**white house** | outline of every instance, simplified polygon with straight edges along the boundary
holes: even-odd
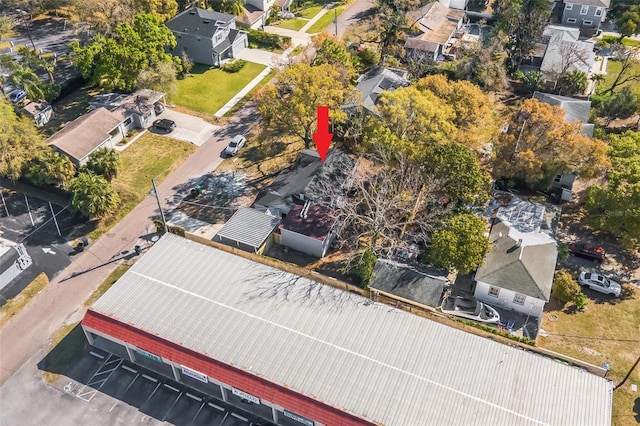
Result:
[[[321,258],[325,256],[335,236],[334,228],[336,223],[336,219],[333,211],[326,207],[307,201],[303,206],[297,205],[288,213],[282,222],[279,227],[282,245],[313,256]]]

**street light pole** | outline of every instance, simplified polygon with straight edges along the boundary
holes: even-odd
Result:
[[[158,191],[156,187],[155,179],[152,178],[151,180],[154,194],[157,202],[161,217],[162,223],[163,223],[164,233],[168,233],[168,229],[165,216],[161,205]]]

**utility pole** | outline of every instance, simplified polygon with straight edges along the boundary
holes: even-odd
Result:
[[[162,223],[163,223],[164,233],[167,233],[168,231],[166,220],[161,204],[158,191],[156,187],[155,179],[152,178],[151,180],[154,194],[157,202],[161,217]]]
[[[334,8],[334,14],[335,32],[335,36],[338,37],[338,30],[337,13],[337,8]]]
[[[22,18],[23,22],[26,27],[28,32],[28,36],[32,45],[34,52],[36,49],[32,36],[30,28],[30,23],[27,23],[25,16],[28,13],[25,11],[17,8],[17,12],[19,12]]]

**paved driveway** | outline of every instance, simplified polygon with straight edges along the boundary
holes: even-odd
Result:
[[[282,54],[278,54],[258,49],[244,48],[236,57],[247,61],[257,63],[268,66],[273,66],[284,60]]]
[[[174,120],[177,128],[170,133],[152,128],[149,130],[155,133],[169,136],[173,138],[189,142],[197,146],[202,146],[205,142],[211,138],[213,134],[219,127],[205,121],[198,117],[176,111],[170,108],[167,108],[158,118]]]

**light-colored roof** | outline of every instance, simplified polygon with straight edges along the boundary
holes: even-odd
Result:
[[[51,109],[51,105],[46,101],[41,101],[37,102],[31,102],[26,105],[21,109],[33,117],[43,112],[43,111]]]
[[[378,115],[376,104],[379,95],[384,91],[392,91],[400,87],[405,87],[410,84],[407,71],[401,69],[379,66],[375,66],[365,74],[361,75],[358,79],[356,89],[360,92],[364,108]]]
[[[570,72],[577,70],[588,74],[595,60],[594,43],[587,41],[578,40],[580,31],[578,28],[573,28],[558,26],[546,26],[542,37],[549,42],[540,67],[540,71],[552,75],[551,77],[559,77],[562,72]]]
[[[451,9],[438,2],[434,2],[424,6],[417,10],[407,13],[407,18],[410,24],[414,24],[418,27],[422,34],[420,36],[408,38],[406,47],[411,48],[419,48],[420,43],[417,41],[432,43],[439,45],[445,44],[456,30],[459,23],[465,15],[464,11]],[[429,51],[434,51],[430,48]]]
[[[610,425],[612,384],[603,378],[573,367],[437,323],[339,289],[327,286],[167,233],[92,306],[92,310],[255,375],[384,425],[552,425]]]
[[[572,1],[567,1],[564,3],[570,3],[580,5],[585,5],[592,6],[609,8],[611,0],[570,0]]]
[[[101,107],[81,116],[50,137],[47,142],[71,157],[80,160],[91,153],[105,141],[109,138],[109,133],[121,123],[121,119],[117,115],[102,107]]]
[[[259,248],[279,224],[280,220],[279,218],[269,215],[264,212],[252,208],[240,207],[217,234],[213,237],[215,241],[225,242],[225,239],[245,244],[255,249]]]
[[[583,125],[583,133],[591,138],[593,134],[594,124],[588,123],[591,106],[591,100],[576,99],[559,95],[552,94],[535,91],[532,97],[540,101],[554,106],[558,106],[565,111],[565,116],[564,118],[567,123],[572,123],[578,121],[582,121]]]

